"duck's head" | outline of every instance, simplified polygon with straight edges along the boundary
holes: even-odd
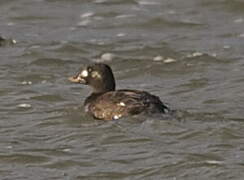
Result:
[[[115,80],[111,69],[108,65],[100,63],[96,63],[87,66],[83,68],[81,68],[81,70],[78,74],[68,79],[72,82],[79,83],[91,86],[93,88],[93,92],[96,93],[101,93],[115,90]]]

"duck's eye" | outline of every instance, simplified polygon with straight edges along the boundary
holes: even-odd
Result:
[[[79,74],[83,77],[87,77],[89,73],[88,72],[87,70],[84,70]]]
[[[92,72],[92,68],[90,67],[87,68],[88,72]]]

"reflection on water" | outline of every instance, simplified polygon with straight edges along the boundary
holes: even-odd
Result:
[[[240,1],[188,1],[183,3],[179,0],[166,2],[155,0],[100,0],[86,1],[24,0],[20,2],[16,0],[10,1],[4,0],[0,2],[1,28],[0,36],[4,38],[0,48],[0,77],[1,81],[0,98],[0,111],[1,115],[0,126],[1,139],[0,146],[0,174],[3,179],[188,179],[240,179],[243,175],[243,116],[244,93],[243,78],[243,14],[244,4]],[[174,116],[163,120],[158,117],[134,117],[112,122],[97,121],[84,114],[82,107],[83,102],[90,92],[89,88],[69,83],[67,78],[75,73],[81,65],[95,61],[106,62],[112,66],[119,88],[143,89],[157,95],[178,113]]]

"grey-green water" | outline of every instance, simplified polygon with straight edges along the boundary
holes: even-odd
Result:
[[[240,0],[170,0],[69,0],[0,0],[0,35],[17,40],[17,44],[7,44],[0,48],[0,80],[1,84],[0,95],[0,180],[89,179],[148,179],[152,180],[239,179],[244,179],[244,110],[244,70],[244,2]],[[157,95],[172,108],[179,110],[178,116],[161,121],[158,117],[137,119],[129,118],[114,122],[97,121],[85,115],[82,111],[82,103],[89,93],[89,88],[69,83],[67,78],[75,73],[82,64],[95,61],[105,61],[113,67],[119,88],[143,89]]]

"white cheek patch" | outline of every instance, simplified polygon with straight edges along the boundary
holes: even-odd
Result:
[[[94,78],[101,79],[101,76],[97,71],[93,71],[91,75],[93,79]]]
[[[82,78],[83,77],[87,77],[88,75],[88,71],[87,70],[83,70],[81,73]]]

